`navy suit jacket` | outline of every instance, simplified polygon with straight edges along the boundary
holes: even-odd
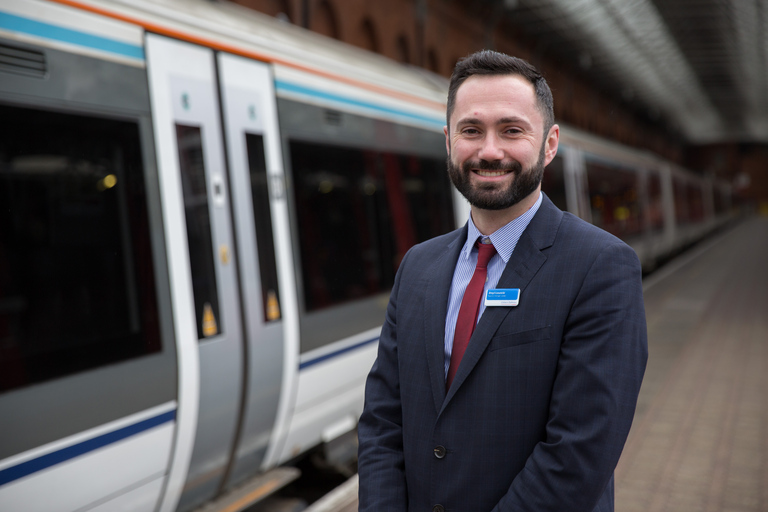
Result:
[[[474,332],[450,390],[446,394],[444,370],[444,329],[449,291],[456,262],[467,235],[466,227],[417,245],[403,259],[394,284],[379,343],[378,356],[367,380],[365,406],[359,425],[359,512],[433,511],[466,512],[533,511],[613,511],[613,473],[630,428],[647,358],[646,328],[639,259],[631,248],[615,237],[555,207],[547,197],[521,237],[496,287],[522,290],[518,307],[487,307]]]

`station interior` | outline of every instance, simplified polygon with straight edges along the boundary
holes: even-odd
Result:
[[[730,182],[746,219],[707,239],[645,279],[644,287],[649,335],[649,361],[633,427],[616,473],[616,511],[621,512],[668,511],[768,511],[768,390],[768,104],[768,3],[758,0],[396,0],[386,3],[364,2],[238,0],[242,4],[331,37],[447,77],[458,58],[485,47],[525,58],[542,70],[554,93],[556,120],[621,143],[658,154],[696,172]],[[350,512],[356,509],[356,485],[351,480],[314,509]]]
[[[454,229],[454,195],[444,171],[443,103],[427,96],[444,90],[458,60],[487,48],[525,59],[542,71],[553,93],[555,122],[578,134],[580,172],[608,182],[603,192],[569,191],[570,211],[621,238],[681,237],[657,259],[641,252],[649,357],[632,427],[614,475],[616,512],[768,512],[768,0],[189,0],[190,11],[211,12],[221,5],[233,27],[252,14],[279,43],[281,26],[302,44],[317,43],[318,62],[296,62],[243,31],[240,47],[212,20],[169,14],[184,2],[109,0],[30,0],[53,11],[41,18],[22,0],[0,0],[0,51],[0,102],[7,121],[0,137],[0,469],[0,505],[47,499],[31,482],[63,469],[80,446],[130,428],[135,439],[149,431],[158,437],[143,448],[158,455],[135,481],[77,501],[68,510],[110,512],[111,503],[141,495],[146,510],[196,512],[357,512],[356,462],[313,470],[290,468],[321,429],[311,419],[326,419],[334,398],[359,405],[397,267],[411,245]],[[260,157],[261,169],[244,165],[238,184],[227,138],[236,131],[223,123],[224,91],[250,91],[241,76],[258,77],[260,94],[271,106],[238,154]],[[92,358],[57,360],[58,329],[73,326],[75,348],[80,330],[112,342],[112,329],[133,344],[112,358],[109,345]],[[212,100],[205,121],[217,128],[221,165],[202,169],[203,125],[186,110],[189,90]],[[206,294],[228,286],[228,299],[198,300],[191,237],[183,228],[210,209],[221,216],[202,221],[199,268],[207,272]],[[234,331],[235,357],[208,367],[209,394],[199,393],[198,356]],[[341,246],[380,220],[357,249],[361,277],[345,273],[345,260],[326,246]],[[57,91],[50,76],[72,64],[96,72],[111,89],[104,92],[69,69],[71,90]],[[317,390],[343,373],[322,365],[343,359],[359,394]],[[66,159],[91,140],[119,136],[130,152],[85,149],[79,167]],[[5,67],[27,49],[32,56],[53,55],[38,76]],[[343,410],[328,441],[343,438],[356,454],[355,419]],[[218,455],[194,460],[197,424],[205,420]],[[99,181],[98,192],[80,185],[108,167],[111,157],[132,181]],[[175,57],[182,54],[211,65],[209,75],[173,82],[186,71]],[[608,156],[624,151],[636,169],[583,155],[598,144]],[[183,183],[162,167],[176,158],[200,173]],[[246,347],[254,331],[272,343],[261,361]],[[569,152],[544,173],[544,182],[567,175]],[[194,392],[207,399],[210,415],[188,413]],[[227,442],[219,439],[217,412],[228,405]],[[104,56],[116,40],[139,55]],[[134,195],[103,208],[102,198],[128,189]],[[71,412],[81,393],[101,406]],[[209,206],[204,181],[221,168]],[[248,491],[229,492],[237,485],[261,471]],[[183,90],[184,106],[169,107],[171,95]],[[24,352],[37,335],[43,356]],[[181,192],[202,186],[190,207]],[[248,402],[248,386],[271,393]],[[253,215],[265,218],[257,227],[237,223]],[[30,154],[8,143],[27,137]],[[39,150],[55,133],[61,136],[50,151]],[[389,73],[394,77],[382,86],[369,77]],[[279,449],[270,444],[273,426],[282,436]],[[214,244],[211,225],[230,238]],[[550,196],[565,211],[566,191]],[[433,194],[428,182],[439,179],[447,186]],[[104,21],[92,38],[86,21]],[[95,463],[82,474],[109,473]],[[286,469],[279,485],[264,479]],[[379,140],[363,145],[383,133],[401,146]],[[37,360],[54,370],[29,371]],[[62,484],[50,493],[76,495]],[[410,84],[423,87],[416,93],[396,89]],[[418,176],[404,185],[399,170]],[[328,172],[339,161],[352,171]],[[337,70],[320,69],[324,62],[340,62]],[[296,354],[283,358],[289,339]],[[361,65],[361,78],[344,58]],[[62,169],[73,181],[55,181]],[[125,449],[125,460],[142,459]],[[159,89],[169,94],[152,104]],[[258,211],[249,194],[263,202]]]

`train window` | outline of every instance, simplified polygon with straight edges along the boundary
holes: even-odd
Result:
[[[344,147],[292,140],[289,144],[300,245],[301,268],[303,273],[305,310],[312,311],[385,292],[391,288],[398,265],[407,250],[414,244],[452,229],[452,211],[450,187],[446,176],[444,160],[375,150]]]
[[[651,172],[648,177],[648,211],[650,228],[654,231],[661,231],[664,227],[664,220],[661,176],[656,172]]]
[[[267,321],[277,320],[281,318],[277,276],[277,272],[268,186],[263,136],[250,133],[246,133],[246,145],[247,149],[256,235],[260,274],[262,289],[263,318]]]
[[[726,191],[719,188],[715,188],[714,199],[714,210],[716,215],[722,215],[728,212],[728,195]]]
[[[0,105],[0,230],[0,391],[10,390],[160,351],[161,345],[139,126],[134,122]]]
[[[673,188],[675,208],[675,219],[677,224],[681,225],[689,223],[691,219],[688,204],[688,197],[686,184],[682,178],[676,177],[673,180]]]
[[[615,235],[623,238],[641,233],[643,229],[643,219],[641,206],[638,197],[638,176],[637,172],[600,160],[587,159],[586,164],[588,184],[593,223],[599,227]]]
[[[219,301],[215,268],[214,254],[202,141],[201,127],[177,124],[176,129],[181,177],[184,199],[186,224],[197,326],[198,339],[202,340],[223,331],[219,309]]]
[[[703,191],[701,185],[692,182],[687,185],[687,194],[690,216],[690,220],[694,222],[699,222],[703,221],[705,216],[704,212],[703,195]]]
[[[542,189],[552,202],[560,209],[564,211],[568,211],[567,205],[566,194],[563,157],[557,155],[547,167],[544,173],[542,184]]]

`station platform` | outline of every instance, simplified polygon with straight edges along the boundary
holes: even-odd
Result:
[[[768,217],[749,218],[701,243],[646,278],[644,288],[649,339],[649,360],[632,429],[616,472],[616,512],[768,512]],[[310,507],[307,512],[357,512],[357,481],[354,477],[345,484]]]
[[[646,279],[644,286],[649,342],[649,361],[632,430],[616,472],[616,512],[720,512],[768,512],[768,217],[747,219],[718,237],[707,241]]]

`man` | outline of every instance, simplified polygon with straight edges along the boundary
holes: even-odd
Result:
[[[376,361],[367,380],[365,409],[359,424],[360,512],[613,511],[613,473],[630,427],[647,357],[646,327],[642,298],[640,265],[634,252],[620,240],[556,208],[539,190],[544,168],[556,155],[560,128],[554,124],[551,93],[543,77],[526,61],[485,50],[458,62],[450,83],[445,131],[450,180],[471,204],[471,217],[463,228],[413,247],[403,259],[391,294]]]

